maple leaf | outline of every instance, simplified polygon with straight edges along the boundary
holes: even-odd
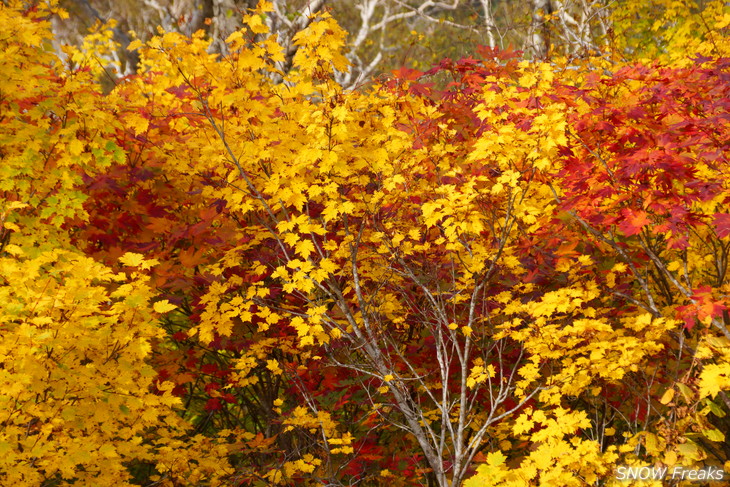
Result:
[[[402,67],[397,70],[393,70],[392,73],[395,78],[399,80],[410,81],[414,81],[423,76],[424,72],[418,70],[405,67]]]
[[[189,268],[193,268],[203,262],[205,258],[205,249],[196,249],[192,247],[181,251],[178,256],[180,261],[184,266]]]
[[[640,233],[641,229],[651,223],[646,212],[642,210],[623,209],[621,213],[624,219],[617,225],[624,235],[631,236]]]
[[[722,390],[730,389],[730,365],[726,364],[709,364],[704,367],[700,377],[700,396],[713,398]]]
[[[153,308],[157,313],[166,313],[178,307],[174,305],[167,300],[162,300],[154,303]]]
[[[133,267],[137,267],[141,265],[144,261],[144,256],[141,254],[128,252],[119,258],[119,261],[123,264],[127,266]]]
[[[0,355],[7,356],[1,403],[13,405],[7,437],[33,437],[39,462],[27,462],[27,447],[0,443],[6,463],[0,474],[10,484],[61,475],[83,485],[112,484],[142,460],[171,482],[217,485],[235,482],[313,482],[326,464],[336,483],[352,483],[388,470],[412,483],[426,483],[425,470],[441,484],[475,473],[467,458],[487,459],[468,485],[500,484],[515,478],[555,485],[597,483],[637,444],[598,444],[582,435],[589,417],[608,403],[618,413],[605,421],[605,432],[637,430],[630,418],[654,418],[641,427],[649,461],[689,443],[680,436],[708,430],[701,415],[672,423],[684,429],[665,439],[655,425],[666,419],[659,387],[636,390],[636,383],[674,383],[664,364],[681,356],[667,333],[676,327],[670,316],[694,322],[723,317],[722,246],[713,240],[730,236],[729,214],[721,212],[726,176],[719,168],[726,150],[727,60],[706,68],[631,66],[614,73],[517,60],[514,53],[482,48],[483,59],[444,60],[429,71],[439,83],[421,83],[423,72],[402,68],[396,81],[368,92],[337,87],[334,70],[345,66],[343,33],[326,13],[294,36],[299,49],[291,73],[275,71],[271,62],[284,59],[274,36],[248,35],[267,32],[265,4],[244,18],[249,27],[228,37],[230,58],[211,56],[205,36],[168,33],[150,41],[141,73],[103,98],[92,74],[53,72],[63,66],[35,45],[49,34],[0,8],[0,24],[14,26],[14,35],[0,38],[0,61],[11,80],[0,79],[3,165],[0,169],[1,208],[0,319],[8,336]],[[711,368],[727,361],[716,325],[691,330],[699,352],[682,366],[695,390],[682,391],[690,411],[725,387],[726,371]],[[163,320],[154,318],[175,308],[154,286],[172,289],[181,309]],[[419,419],[397,428],[386,421],[409,409]],[[371,410],[371,379],[382,375],[385,384],[374,384],[385,403]],[[644,244],[655,250],[671,276],[651,266]],[[690,305],[685,294],[669,277],[696,284]],[[132,278],[102,266],[101,261],[133,267]],[[58,473],[50,456],[87,443],[61,460]],[[291,451],[280,435],[308,438]],[[465,441],[440,435],[457,430],[472,431]],[[485,441],[500,449],[478,458]],[[8,209],[17,201],[27,202],[22,212]],[[580,413],[563,409],[580,403]],[[381,417],[378,435],[369,434]]]
[[[730,213],[717,213],[713,215],[713,224],[715,227],[718,237],[723,238],[730,236]]]

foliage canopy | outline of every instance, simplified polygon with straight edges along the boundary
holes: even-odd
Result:
[[[645,45],[571,65],[523,60],[518,53],[485,48],[460,61],[443,60],[427,72],[406,68],[362,91],[345,91],[334,78],[347,68],[345,33],[326,12],[293,39],[298,48],[288,72],[277,71],[284,52],[263,21],[268,2],[243,17],[244,28],[226,38],[228,56],[210,54],[210,39],[169,32],[128,47],[139,52],[140,70],[105,93],[98,82],[111,36],[103,29],[88,37],[84,49],[67,48],[63,62],[50,51],[49,15],[65,15],[52,3],[10,2],[0,5],[0,166],[0,480],[7,485],[383,485],[612,485],[617,464],[729,468],[727,442],[730,378],[730,316],[727,309],[730,196],[728,184],[730,61],[724,57],[730,14],[716,1],[686,19],[709,27],[692,38],[669,1],[663,6],[674,33],[651,49]],[[657,61],[618,59],[630,51]],[[640,34],[625,35],[624,47],[636,42]]]

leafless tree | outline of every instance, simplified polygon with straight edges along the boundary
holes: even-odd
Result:
[[[448,55],[454,33],[464,33],[472,41],[492,47],[505,48],[511,45],[523,50],[530,56],[542,58],[556,50],[572,56],[598,51],[609,28],[609,1],[589,2],[585,0],[520,0],[507,2],[503,0],[272,0],[273,11],[268,13],[266,23],[284,49],[286,59],[277,67],[287,73],[297,48],[293,40],[296,34],[311,23],[313,15],[328,9],[350,34],[347,56],[351,64],[350,70],[336,74],[337,81],[344,87],[353,88],[388,68],[407,61],[408,37],[411,32],[421,33],[426,43],[437,45],[432,60]],[[241,26],[242,14],[256,5],[256,0],[139,0],[114,1],[108,0],[63,0],[62,4],[71,14],[70,20],[54,22],[57,37],[61,42],[76,43],[94,22],[115,19],[119,22],[114,29],[114,38],[121,47],[113,56],[123,76],[135,72],[138,62],[135,53],[125,50],[131,39],[129,31],[134,31],[143,41],[157,33],[158,26],[164,31],[177,31],[187,35],[203,28],[211,40],[211,51],[226,54],[225,38]]]

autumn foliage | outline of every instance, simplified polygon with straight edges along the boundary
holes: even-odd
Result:
[[[523,61],[518,53],[481,48],[461,61],[444,60],[426,73],[405,68],[358,91],[345,91],[334,82],[334,70],[346,70],[345,33],[324,13],[295,39],[299,49],[282,84],[270,81],[283,52],[260,19],[267,2],[243,18],[247,27],[228,36],[229,57],[210,55],[206,38],[169,33],[128,46],[139,51],[141,69],[105,94],[98,81],[105,72],[98,60],[111,38],[101,30],[89,37],[84,50],[66,48],[63,61],[52,52],[48,17],[64,13],[47,3],[5,2],[0,8],[0,326],[0,483],[4,485],[375,485],[558,486],[613,485],[616,465],[717,466],[730,472],[727,441],[730,380],[730,178],[730,59],[723,57],[729,14],[707,8],[711,30],[696,39],[696,51],[645,62],[602,57],[571,66]]]

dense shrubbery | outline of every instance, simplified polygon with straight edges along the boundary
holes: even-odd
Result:
[[[67,50],[65,65],[50,52],[47,7],[0,7],[0,62],[0,327],[0,453],[0,480],[7,485],[361,485],[610,485],[616,465],[725,465],[730,357],[727,274],[730,227],[728,168],[730,77],[727,58],[670,56],[667,64],[611,64],[605,58],[570,67],[522,61],[517,54],[481,49],[478,57],[440,63],[427,73],[405,69],[366,91],[345,91],[333,81],[333,69],[346,70],[343,31],[325,14],[300,35],[293,69],[276,85],[269,75],[282,53],[255,12],[245,18],[247,28],[228,37],[229,58],[208,55],[206,39],[169,33],[140,45],[141,71],[103,95],[92,48],[105,46],[103,32],[88,41],[86,51]],[[722,53],[724,17],[718,15],[713,45]]]

